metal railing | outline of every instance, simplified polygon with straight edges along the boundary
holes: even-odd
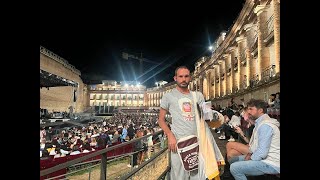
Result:
[[[261,79],[263,82],[267,82],[268,81],[273,77],[275,76],[275,68],[272,67],[274,66],[270,65],[261,72]]]
[[[239,91],[238,87],[233,87],[232,90],[233,93],[237,93]]]
[[[249,84],[250,88],[252,88],[256,85],[258,84],[259,80],[258,74],[254,74],[249,80]]]
[[[123,147],[127,145],[135,143],[138,141],[146,141],[146,139],[150,136],[158,135],[164,132],[161,129],[160,131],[153,133],[155,134],[151,134],[138,138],[134,139],[130,141],[113,146],[103,149],[97,151],[69,161],[62,163],[57,165],[40,171],[40,177],[45,177],[50,174],[69,167],[78,163],[80,163],[91,158],[101,155],[101,161],[100,165],[101,167],[100,179],[106,179],[107,170],[106,166],[107,162],[107,152]]]

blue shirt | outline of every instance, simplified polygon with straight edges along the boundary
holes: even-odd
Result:
[[[261,125],[257,132],[258,138],[258,145],[257,149],[253,152],[251,156],[251,160],[258,161],[262,160],[266,158],[269,151],[270,145],[271,147],[271,143],[273,132],[273,128],[270,126],[266,124],[262,124],[264,125]],[[269,115],[265,114],[261,116],[255,121],[255,127],[258,127],[262,120],[264,116],[268,116]],[[280,172],[280,168],[270,165],[271,166],[277,170],[279,172]]]
[[[120,138],[125,139],[127,135],[127,129],[125,128],[123,128],[122,133],[122,137]]]
[[[271,126],[264,124],[260,126],[260,127],[258,130],[258,146],[251,156],[251,159],[257,161],[261,160],[266,158],[267,154],[268,154],[271,143],[273,131],[273,129]],[[258,127],[261,122],[263,118],[262,117],[268,114],[265,114],[261,116],[255,121],[255,127]]]

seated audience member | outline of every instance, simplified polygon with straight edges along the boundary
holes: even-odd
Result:
[[[277,92],[275,96],[274,104],[274,108],[276,109],[280,109],[280,92]]]
[[[116,143],[119,142],[120,136],[118,130],[116,130],[113,135],[112,142],[112,143]]]
[[[235,128],[235,132],[238,133],[245,143],[245,144],[238,142],[228,142],[226,145],[227,159],[230,164],[235,160],[232,158],[238,156],[243,155],[249,153],[249,148],[248,144],[249,144],[250,137],[245,134],[239,126]],[[243,112],[242,116],[242,120],[243,118],[244,122],[248,122],[248,124],[247,125],[251,123],[255,123],[249,117],[249,115],[246,107]]]
[[[271,94],[269,97],[268,102],[269,107],[273,107],[274,105],[276,95],[275,94]]]
[[[234,127],[239,126],[240,126],[240,114],[237,110],[234,115],[232,115],[230,120],[228,120],[229,118],[228,114],[226,118],[226,123],[222,125],[222,130],[221,128],[222,134],[222,135],[218,138],[222,140],[226,139],[226,137],[230,139],[227,141],[235,141],[234,137],[237,137],[237,135],[234,130]]]
[[[270,118],[267,113],[266,115],[268,104],[262,100],[251,99],[247,104],[249,117],[255,122],[255,127],[252,136],[249,141],[248,152],[243,155],[238,156],[234,157],[234,161],[230,166],[230,171],[232,175],[236,180],[243,179],[247,179],[246,176],[257,176],[265,174],[280,174],[280,134],[279,128],[280,123],[276,119]]]

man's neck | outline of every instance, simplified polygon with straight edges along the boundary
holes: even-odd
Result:
[[[190,92],[188,88],[182,88],[178,86],[176,86],[176,89],[180,92],[184,94],[189,94],[189,92]]]

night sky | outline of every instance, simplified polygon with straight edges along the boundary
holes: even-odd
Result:
[[[74,8],[71,13],[69,8],[60,8],[53,12],[46,12],[47,16],[43,13],[45,17],[46,23],[41,24],[40,41],[40,45],[48,49],[67,60],[71,64],[81,71],[84,82],[88,82],[88,80],[99,80],[103,79],[121,81],[137,81],[148,87],[154,86],[156,81],[164,80],[169,82],[173,81],[174,71],[177,66],[185,65],[193,71],[195,62],[201,57],[210,54],[208,46],[215,41],[221,31],[229,29],[238,16],[246,0],[222,0],[218,3],[213,1],[209,4],[192,2],[192,4],[183,3],[184,6],[167,4],[140,5],[134,4],[122,4],[109,6],[105,8],[95,9],[88,7],[91,11]],[[140,65],[139,60],[131,58],[127,60],[122,58],[122,52],[126,52],[137,57],[141,57],[141,52],[143,58],[152,62],[143,62],[143,70],[144,74],[140,74]]]

